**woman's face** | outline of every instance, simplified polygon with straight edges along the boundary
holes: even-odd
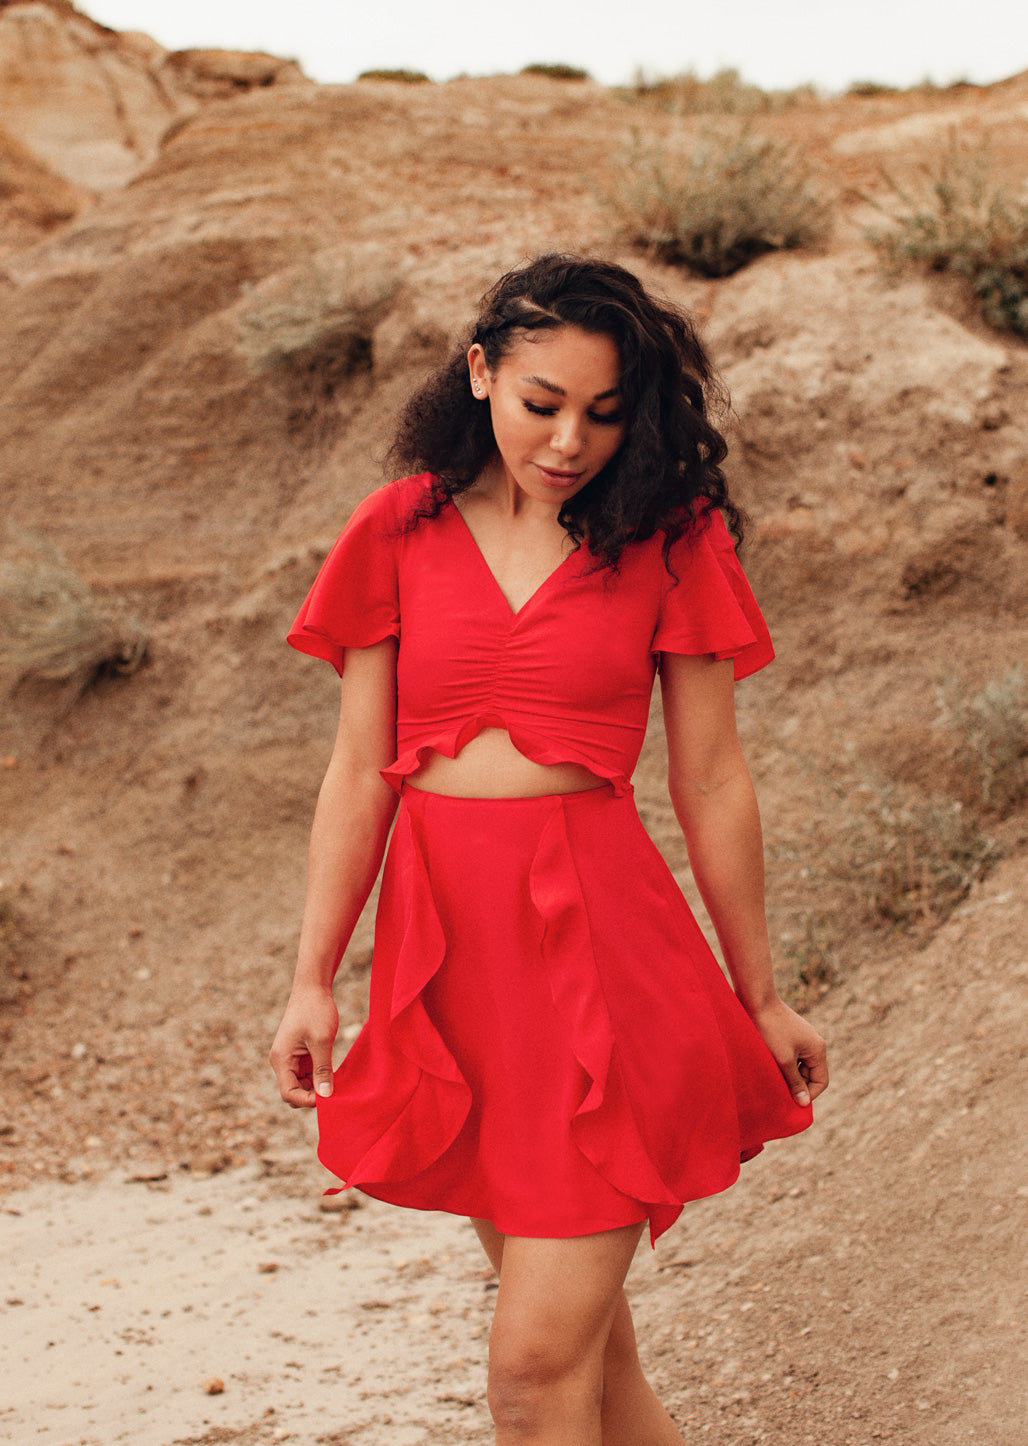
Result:
[[[568,325],[555,330],[539,331],[518,342],[490,373],[480,344],[473,345],[468,355],[472,392],[480,400],[488,399],[494,435],[507,482],[529,497],[559,505],[586,486],[614,456],[623,441],[627,424],[618,387],[621,365],[617,346],[609,336]]]

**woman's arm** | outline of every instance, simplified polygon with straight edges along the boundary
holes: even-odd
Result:
[[[378,874],[397,797],[378,772],[395,759],[396,641],[390,638],[369,647],[347,650],[343,672],[339,724],[334,748],[319,795],[310,840],[306,894],[298,957],[290,997],[269,1057],[284,1101],[295,1107],[312,1107],[317,1094],[332,1094],[332,1047],[339,1020],[332,994],[332,982],[347,943]]]
[[[765,911],[763,846],[756,798],[735,725],[733,663],[705,657],[663,654],[661,672],[662,696],[668,747],[670,796],[687,844],[693,874],[716,931],[737,994],[776,1059],[799,1104],[806,1104],[827,1086],[826,1045],[817,1032],[780,999],[775,988]]]

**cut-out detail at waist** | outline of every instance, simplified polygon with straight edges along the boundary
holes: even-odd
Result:
[[[577,761],[542,762],[532,759],[518,749],[506,729],[487,727],[476,734],[452,757],[432,747],[419,752],[420,765],[404,778],[404,785],[420,791],[452,797],[505,798],[532,797],[583,792],[604,786],[608,781]]]
[[[433,731],[408,728],[398,719],[398,756],[391,765],[381,770],[382,776],[398,793],[405,779],[415,776],[434,754],[453,761],[467,745],[484,732],[496,730],[506,735],[515,754],[506,753],[508,764],[519,767],[515,755],[520,755],[533,764],[580,768],[584,772],[573,777],[579,788],[568,788],[565,777],[564,793],[596,790],[582,787],[592,776],[611,784],[619,796],[632,794],[629,772],[635,761],[635,753],[627,759],[620,750],[585,747],[562,732],[553,737],[493,711],[474,713],[451,720],[447,726]],[[484,767],[484,791],[479,791],[479,783],[467,777],[461,782],[466,796],[508,797],[533,796],[532,788],[544,787],[546,793],[553,791],[556,775],[524,774],[512,784],[508,775],[504,790],[498,788],[495,772]]]

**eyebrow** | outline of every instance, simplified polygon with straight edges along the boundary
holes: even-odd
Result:
[[[560,386],[538,375],[530,375],[520,378],[523,382],[536,385],[557,395],[566,396],[566,390]],[[594,402],[620,396],[619,388],[615,387],[597,394],[592,398]]]

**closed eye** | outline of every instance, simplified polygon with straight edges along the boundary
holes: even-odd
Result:
[[[598,413],[590,411],[587,415],[591,421],[601,424],[618,424],[624,419],[620,411],[609,413]],[[539,405],[524,399],[523,404],[526,410],[534,415],[550,417],[556,414],[557,408]]]

